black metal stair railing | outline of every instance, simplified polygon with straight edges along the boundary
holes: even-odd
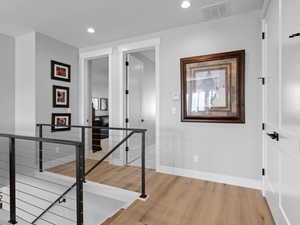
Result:
[[[76,200],[76,209],[77,225],[83,225],[83,190],[84,172],[83,168],[84,160],[84,155],[83,146],[81,142],[75,141],[63,140],[47,138],[17,135],[13,134],[8,134],[0,133],[0,137],[9,139],[9,199],[9,216],[10,218],[9,223],[13,224],[17,224],[17,216],[16,209],[18,208],[16,204],[16,145],[15,147],[16,140],[23,140],[42,143],[52,143],[73,146],[76,148],[76,181],[75,186],[77,187]]]
[[[85,173],[85,160],[79,162],[82,164],[78,164],[78,162],[76,159],[76,171],[82,171],[82,174],[78,174],[79,177],[76,176],[76,180],[81,178],[81,185],[85,181],[85,177],[97,168],[100,164],[117,150],[121,146],[133,135],[136,133],[141,134],[141,193],[140,198],[147,198],[146,192],[145,175],[146,175],[145,168],[146,167],[145,162],[145,137],[146,129],[126,128],[87,126],[74,125],[70,126],[62,126],[69,128],[81,128],[81,146],[82,144],[81,153],[82,155],[78,157],[85,157],[85,137],[86,129],[94,129],[92,128],[107,130],[124,131],[131,132],[120,141],[106,154],[99,160]],[[62,200],[72,189],[78,185],[77,182],[71,186],[63,193],[46,209],[31,223],[33,224],[36,222],[52,208],[56,204]],[[43,172],[44,168],[43,163],[43,143],[41,140],[39,143],[39,157],[38,155],[39,163],[39,171]],[[53,127],[53,124],[37,124],[38,129],[39,133],[39,138],[43,138],[43,127]],[[83,213],[83,211],[77,211],[77,215]],[[81,196],[81,192],[76,194]],[[78,218],[78,220],[82,219]]]

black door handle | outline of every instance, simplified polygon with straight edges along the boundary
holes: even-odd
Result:
[[[289,38],[293,38],[298,37],[300,36],[300,33],[296,33],[291,35],[290,34]]]
[[[266,134],[270,137],[270,138],[274,140],[279,141],[279,134],[278,133],[274,131],[275,132],[269,133]]]

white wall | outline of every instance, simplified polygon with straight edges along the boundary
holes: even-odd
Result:
[[[247,15],[234,17],[218,21],[196,25],[167,32],[161,37],[160,88],[161,100],[160,105],[161,127],[162,136],[161,139],[161,161],[162,165],[229,175],[254,179],[259,179],[262,163],[261,154],[261,133],[260,129],[261,125],[261,88],[257,78],[260,74],[261,70],[261,59],[260,20],[257,14],[249,14]],[[180,88],[179,59],[185,57],[210,54],[213,53],[230,51],[244,49],[246,50],[246,77],[245,81],[246,95],[246,124],[216,124],[194,123],[184,123],[180,122],[180,101],[176,102],[172,101],[172,93],[180,93]],[[171,107],[177,107],[177,115],[171,115]],[[193,159],[195,155],[199,156],[199,162],[194,164]]]
[[[113,112],[112,119],[115,124],[122,125],[121,116],[122,111],[119,105],[120,99],[120,66],[117,47],[122,44],[158,37],[160,38],[160,76],[159,80],[160,102],[160,110],[158,114],[160,118],[160,163],[163,169],[164,166],[190,170],[198,172],[206,172],[256,180],[260,178],[261,167],[262,163],[261,142],[261,91],[260,84],[257,79],[261,72],[261,43],[260,36],[261,28],[259,12],[253,12],[248,14],[230,17],[219,20],[183,27],[149,35],[100,45],[79,50],[83,52],[102,48],[113,47],[113,69],[112,74],[113,94],[112,98],[113,106]],[[180,58],[235,50],[246,49],[246,124],[217,124],[195,123],[180,123],[180,101],[172,101],[172,95],[180,93]],[[198,156],[199,162],[193,162],[193,156]],[[173,106],[177,111],[175,115],[170,112]]]
[[[15,48],[14,39],[8,36],[0,34],[0,69],[1,67],[0,74],[0,103],[1,107],[0,114],[0,132],[14,132],[14,107],[15,109],[14,101],[15,103],[14,94],[14,86],[15,88],[14,79],[14,70],[15,70],[14,66]]]
[[[35,135],[36,114],[36,107],[35,97],[36,93],[35,86],[35,33],[32,32],[15,38],[15,129],[16,133],[24,135]]]
[[[0,114],[0,133],[14,133],[14,101],[15,103],[14,94],[15,85],[14,82],[14,62],[15,48],[14,39],[5,35],[0,34],[0,69],[0,103],[1,107]],[[7,184],[8,180],[2,178],[4,176],[8,177],[8,173],[3,170],[8,168],[8,164],[2,161],[8,160],[9,151],[7,138],[0,138],[0,187],[1,187]]]

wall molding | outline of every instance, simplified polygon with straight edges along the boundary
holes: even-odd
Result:
[[[253,179],[239,177],[229,176],[228,175],[205,172],[187,169],[177,168],[176,167],[160,166],[158,170],[158,172],[177,176],[181,176],[191,178],[204,180],[219,183],[249,188],[253,189],[262,190],[262,181]]]

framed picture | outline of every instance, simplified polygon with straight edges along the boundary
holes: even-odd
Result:
[[[67,126],[71,126],[71,114],[69,113],[52,113],[52,132],[61,131],[67,131],[71,129],[71,127],[64,127]]]
[[[54,85],[53,88],[53,107],[56,108],[69,108],[69,87],[58,86]]]
[[[202,122],[225,123],[245,123],[245,96],[244,92],[245,54],[245,50],[215,54],[181,59],[181,120],[184,122]]]
[[[71,81],[71,66],[67,64],[62,63],[52,60],[51,61],[51,79],[56,80],[64,81],[69,82]]]
[[[100,98],[100,110],[103,111],[108,111],[108,99],[106,98]]]
[[[95,110],[99,110],[100,109],[100,105],[99,98],[93,97],[92,99],[92,103]]]

